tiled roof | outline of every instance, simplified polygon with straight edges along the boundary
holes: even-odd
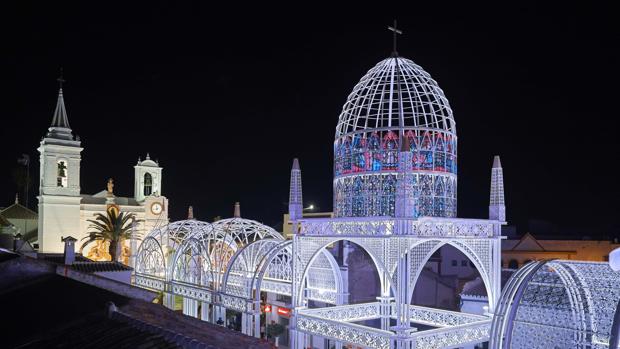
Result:
[[[16,203],[0,211],[0,215],[4,216],[4,218],[9,219],[13,218],[14,219],[34,219],[34,220],[38,219],[38,214],[32,210],[18,203]]]
[[[64,255],[61,253],[47,254],[39,253],[37,258],[39,259],[43,259],[50,262],[57,264],[64,264]],[[92,262],[91,260],[87,258],[80,254],[76,254],[75,257],[75,261],[78,262]]]
[[[118,262],[104,261],[90,261],[88,262],[74,262],[70,267],[81,272],[91,273],[100,272],[130,271],[133,269],[123,264]]]
[[[52,332],[19,348],[119,348],[123,347],[128,348],[177,348],[181,348],[181,346],[165,338],[163,334],[159,334],[153,333],[130,326],[123,322],[115,319],[108,319],[101,315],[97,314],[91,314],[78,321],[73,323],[69,326]]]

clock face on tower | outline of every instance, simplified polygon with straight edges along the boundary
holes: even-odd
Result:
[[[156,215],[158,215],[162,213],[163,211],[163,207],[161,203],[157,202],[156,202],[152,204],[150,208],[152,213]]]

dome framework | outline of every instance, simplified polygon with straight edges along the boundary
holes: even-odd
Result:
[[[416,200],[408,216],[456,217],[457,157],[456,123],[447,99],[435,80],[419,66],[410,60],[400,57],[391,57],[380,62],[365,74],[348,97],[339,118],[334,145],[334,213],[338,217],[383,216],[396,216],[396,193],[398,181],[406,181],[413,189]],[[405,147],[412,159],[406,159],[409,164],[408,176],[399,175],[399,159]]]

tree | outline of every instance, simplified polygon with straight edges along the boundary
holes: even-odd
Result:
[[[279,336],[284,333],[285,329],[286,328],[282,325],[278,323],[276,323],[272,321],[272,323],[267,325],[266,331],[267,333],[268,338],[275,338]]]
[[[135,215],[119,211],[113,208],[108,208],[106,215],[97,212],[95,220],[87,220],[91,223],[89,226],[90,231],[88,236],[81,240],[88,240],[82,245],[81,250],[90,243],[97,241],[109,242],[109,246],[108,250],[112,261],[117,261],[120,256],[124,241],[132,238],[132,219],[136,222]],[[135,235],[134,238],[140,238]]]

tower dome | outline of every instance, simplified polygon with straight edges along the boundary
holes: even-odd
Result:
[[[344,104],[336,129],[334,148],[334,213],[338,217],[383,216],[395,216],[397,189],[400,179],[405,178],[412,189],[414,200],[413,209],[405,216],[412,217],[430,216],[435,217],[456,217],[457,153],[457,143],[456,126],[449,103],[442,90],[429,74],[409,59],[394,56],[383,60],[367,72],[356,85]],[[399,157],[403,152],[409,152],[405,155],[409,164],[399,164]]]

